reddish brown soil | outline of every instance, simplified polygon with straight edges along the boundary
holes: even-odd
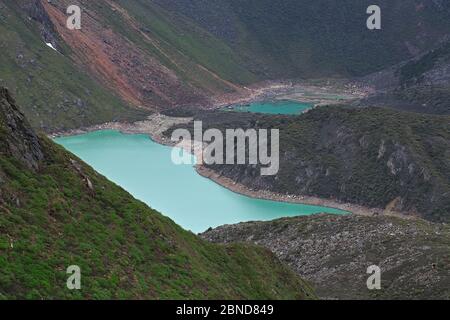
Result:
[[[187,104],[204,105],[209,104],[210,100],[206,93],[180,80],[175,73],[161,64],[148,53],[140,49],[122,35],[115,32],[110,28],[102,24],[102,19],[86,7],[83,7],[82,30],[69,30],[66,26],[67,17],[64,10],[71,4],[69,0],[64,0],[49,4],[47,0],[40,0],[54,23],[56,29],[63,40],[72,49],[72,58],[81,66],[107,87],[115,92],[130,104],[149,108],[158,109]],[[137,23],[122,10],[120,12],[131,28],[140,33]],[[144,38],[157,48],[158,44],[146,34]],[[106,0],[104,5],[112,5],[117,12],[120,7]]]

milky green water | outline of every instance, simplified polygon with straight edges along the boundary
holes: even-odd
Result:
[[[287,100],[279,100],[281,101],[269,102],[256,102],[249,105],[238,105],[232,106],[229,110],[241,112],[263,113],[268,114],[276,114],[293,115],[300,114],[307,110],[312,108],[313,106],[312,104],[296,102]]]
[[[201,232],[210,227],[247,221],[264,220],[270,220],[282,217],[313,214],[322,212],[344,214],[340,210],[329,208],[306,205],[293,204],[255,199],[234,193],[205,178],[199,176],[191,165],[174,165],[171,160],[171,152],[172,148],[155,143],[145,135],[125,135],[115,131],[96,131],[83,135],[54,139],[57,142],[92,166],[99,172],[128,191],[135,197],[143,201],[153,208],[167,215],[184,228],[196,232]]]

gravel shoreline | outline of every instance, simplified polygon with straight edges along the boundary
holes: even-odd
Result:
[[[265,190],[253,190],[226,177],[220,175],[214,171],[203,166],[196,166],[196,170],[198,174],[215,182],[221,186],[230,190],[231,191],[248,197],[267,200],[282,202],[311,205],[338,209],[353,214],[367,216],[393,216],[405,219],[418,219],[418,217],[412,216],[405,213],[390,211],[380,208],[371,208],[349,203],[344,203],[334,200],[302,195],[291,195],[281,194]]]
[[[215,102],[212,106],[212,109],[220,109],[232,105],[240,105],[269,100],[289,100],[301,103],[310,103],[315,107],[325,105],[331,105],[345,103],[350,103],[367,97],[374,92],[372,88],[347,81],[343,82],[341,81],[334,84],[326,83],[313,83],[293,81],[287,81],[283,82],[268,82],[256,85],[251,88],[247,88],[245,94],[240,93],[234,94],[230,94],[220,97],[216,97]]]

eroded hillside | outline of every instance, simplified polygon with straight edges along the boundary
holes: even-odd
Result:
[[[239,60],[228,46],[194,24],[181,18],[173,16],[151,2],[127,1],[82,1],[6,0],[0,3],[0,44],[3,49],[0,62],[0,82],[16,93],[33,126],[49,131],[72,129],[110,121],[139,119],[147,111],[186,105],[209,105],[215,96],[245,91],[243,85],[258,80],[241,66]],[[81,30],[69,30],[66,25],[69,15],[65,13],[70,4],[82,7]]]

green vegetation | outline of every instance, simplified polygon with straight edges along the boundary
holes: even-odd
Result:
[[[156,0],[160,5],[174,12],[188,16],[198,24],[229,44],[233,49],[246,63],[247,68],[262,78],[315,78],[325,76],[356,76],[371,73],[412,57],[411,47],[419,52],[427,49],[441,39],[450,26],[449,3],[422,2],[419,6],[415,0],[396,1],[381,0],[376,3],[382,8],[382,31],[370,31],[366,29],[367,9],[374,2],[369,0],[336,1],[332,2],[325,0],[287,0],[280,3],[269,0],[246,1],[234,0],[194,0],[190,1],[178,0]]]
[[[47,47],[39,32],[39,25],[33,20],[28,20],[27,16],[16,1],[6,1],[5,4],[0,4],[0,85],[7,85],[12,92],[18,97],[18,101],[33,126],[49,132],[83,127],[115,120],[133,121],[143,117],[144,112],[130,107],[88,75],[80,70],[70,58]],[[62,46],[61,51],[66,54],[71,50],[61,42]]]
[[[131,1],[122,0],[118,2],[137,20],[147,33],[156,38],[163,49],[169,56],[171,60],[161,55],[157,56],[166,66],[174,70],[183,78],[190,82],[197,83],[198,87],[206,89],[212,86],[217,86],[213,89],[229,90],[226,85],[211,75],[201,71],[198,67],[200,65],[217,74],[223,79],[236,84],[249,84],[259,80],[256,76],[247,70],[240,59],[227,44],[222,41],[184,17],[182,13],[174,14],[167,11],[151,2],[143,0]],[[144,44],[143,49],[150,50],[151,46],[144,41],[136,41],[137,44]],[[200,72],[201,77],[192,71]],[[126,37],[133,36],[127,32]],[[170,61],[176,60],[177,65]]]
[[[393,90],[393,96],[411,105],[419,105],[420,107],[412,107],[411,109],[418,109],[425,113],[444,114],[450,114],[450,79],[448,73],[450,62],[450,42],[444,42],[443,44],[418,58],[414,59],[399,67],[397,73],[399,80],[399,86]]]
[[[274,128],[280,130],[280,172],[274,177],[263,177],[259,175],[259,169],[252,166],[213,165],[209,167],[223,175],[254,189],[269,190],[281,193],[316,196],[378,208],[382,211],[387,207],[395,210],[413,213],[433,221],[450,221],[450,128],[450,117],[401,112],[380,108],[366,108],[356,109],[343,106],[324,106],[312,110],[300,116],[268,116],[228,112],[190,112],[197,119],[203,121],[204,130],[211,128]]]
[[[295,165],[285,164],[278,187],[293,193],[299,185],[293,185],[292,178],[302,166],[304,171],[309,167],[317,176],[310,181],[309,193],[329,197],[336,197],[342,200],[383,208],[399,196],[404,203],[399,208],[408,211],[417,211],[430,219],[449,221],[450,201],[445,195],[450,189],[450,162],[448,157],[450,136],[450,121],[448,117],[427,116],[410,113],[403,113],[377,108],[357,110],[343,110],[337,107],[324,107],[307,114],[296,121],[291,121],[286,130],[282,130],[283,149],[300,156]],[[309,162],[306,167],[301,165],[301,159]]]
[[[440,115],[446,115],[450,114],[450,87],[446,85],[414,85],[410,87],[397,88],[394,92],[394,96],[399,99],[405,101],[413,106],[419,104],[421,108],[416,107],[416,110],[420,112],[429,113]]]
[[[211,244],[182,229],[169,219],[133,198],[125,191],[98,174],[80,160],[43,136],[38,138],[24,121],[23,117],[5,90],[0,90],[0,299],[170,299],[291,299],[314,298],[314,294],[308,285],[279,262],[268,250],[253,246],[239,245],[226,246]],[[82,290],[69,291],[66,287],[66,268],[71,265],[80,265],[82,274]]]
[[[192,85],[196,88],[208,92],[214,93],[231,91],[232,89],[224,80],[239,84],[248,84],[258,80],[242,66],[238,58],[227,45],[204,30],[182,16],[169,13],[160,7],[149,1],[139,0],[135,1],[116,1],[126,14],[124,14],[100,1],[86,3],[84,7],[98,14],[97,18],[101,21],[104,26],[111,27],[114,32],[130,41],[147,55],[153,58],[176,74],[187,85]]]
[[[236,85],[243,86],[270,79],[337,77],[351,77],[369,74],[410,58],[436,45],[450,27],[448,3],[424,3],[416,6],[415,0],[408,0],[398,3],[387,0],[378,1],[383,13],[383,30],[370,32],[365,26],[367,17],[366,9],[372,2],[364,0],[331,3],[325,0],[285,1],[278,3],[267,0],[252,1],[224,0],[191,0],[82,1],[83,12],[90,18],[84,20],[85,36],[93,36],[93,43],[108,43],[107,49],[114,51],[108,58],[118,67],[116,79],[104,70],[94,71],[96,64],[101,64],[101,56],[90,59],[85,56],[92,53],[65,41],[53,24],[55,17],[50,17],[39,1],[25,0],[4,0],[0,6],[0,84],[9,87],[17,96],[32,125],[48,132],[77,128],[114,120],[134,120],[143,117],[143,112],[130,107],[114,94],[119,94],[127,101],[133,101],[132,96],[145,107],[164,108],[174,105],[208,104],[211,97],[235,91]],[[56,1],[49,4],[57,11],[63,11],[68,1]],[[119,50],[124,43],[130,44],[139,51],[132,53]],[[45,45],[46,39],[53,39],[60,53],[54,51]],[[405,69],[407,78],[416,71]],[[94,49],[106,51],[104,45]]]

